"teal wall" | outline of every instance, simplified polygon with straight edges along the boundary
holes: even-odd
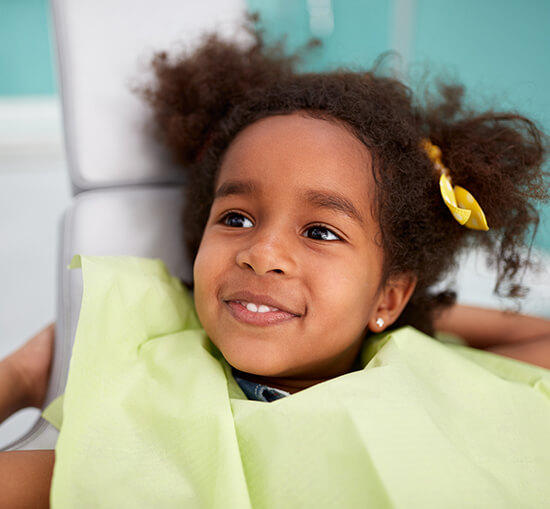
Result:
[[[418,61],[426,59],[439,65],[444,65],[454,70],[456,76],[471,88],[472,93],[497,101],[507,107],[514,107],[550,126],[550,31],[548,25],[550,21],[550,2],[543,0],[506,1],[500,0],[462,0],[458,2],[446,1],[444,9],[440,0],[417,0],[417,8],[413,44],[413,58]]]
[[[265,30],[269,40],[280,40],[284,35],[287,47],[291,50],[305,44],[314,35],[323,41],[322,49],[314,50],[304,68],[317,70],[342,66],[356,67],[369,65],[382,53],[390,48],[391,2],[383,0],[332,0],[334,27],[332,33],[326,35],[313,34],[310,28],[310,19],[307,0],[247,0],[249,10],[261,14],[261,25]]]
[[[29,95],[50,95],[55,94],[55,90],[49,23],[48,4],[47,0],[0,0],[0,96]]]

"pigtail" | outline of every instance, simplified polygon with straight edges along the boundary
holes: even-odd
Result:
[[[488,233],[464,230],[466,247],[480,245],[487,251],[489,262],[496,266],[497,276],[495,291],[498,295],[506,297],[519,297],[525,294],[525,290],[521,285],[521,278],[526,269],[531,266],[530,250],[540,218],[533,202],[548,200],[548,185],[544,182],[545,173],[542,168],[548,149],[548,139],[532,121],[516,113],[490,111],[481,113],[467,110],[463,104],[463,88],[456,86],[440,86],[441,102],[427,108],[424,119],[426,131],[432,142],[442,148],[443,162],[450,170],[453,183],[472,191],[485,213],[490,229]]]

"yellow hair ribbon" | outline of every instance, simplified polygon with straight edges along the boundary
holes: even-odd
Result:
[[[423,148],[435,167],[440,173],[440,178],[439,182],[440,190],[444,202],[451,212],[456,221],[470,229],[486,231],[489,230],[485,215],[483,211],[478,203],[470,192],[460,186],[453,186],[448,168],[442,163],[441,158],[442,154],[440,148],[432,144],[429,140],[425,139],[421,142]]]

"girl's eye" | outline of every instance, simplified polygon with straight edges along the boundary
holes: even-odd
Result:
[[[230,212],[225,215],[222,220],[223,224],[231,227],[240,228],[253,228],[253,222],[245,216],[241,214],[234,212]]]
[[[304,236],[315,240],[334,241],[341,240],[341,238],[329,229],[323,226],[317,225],[309,228],[304,232]]]

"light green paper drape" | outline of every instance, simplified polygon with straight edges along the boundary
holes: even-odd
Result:
[[[52,508],[304,508],[364,507],[389,508],[541,508],[550,501],[550,371],[464,347],[444,345],[408,327],[372,340],[364,349],[365,369],[331,380],[270,404],[246,400],[230,374],[229,368],[201,330],[189,297],[160,261],[125,258],[82,257],[84,296],[63,408],[63,422],[57,448],[52,493]]]

